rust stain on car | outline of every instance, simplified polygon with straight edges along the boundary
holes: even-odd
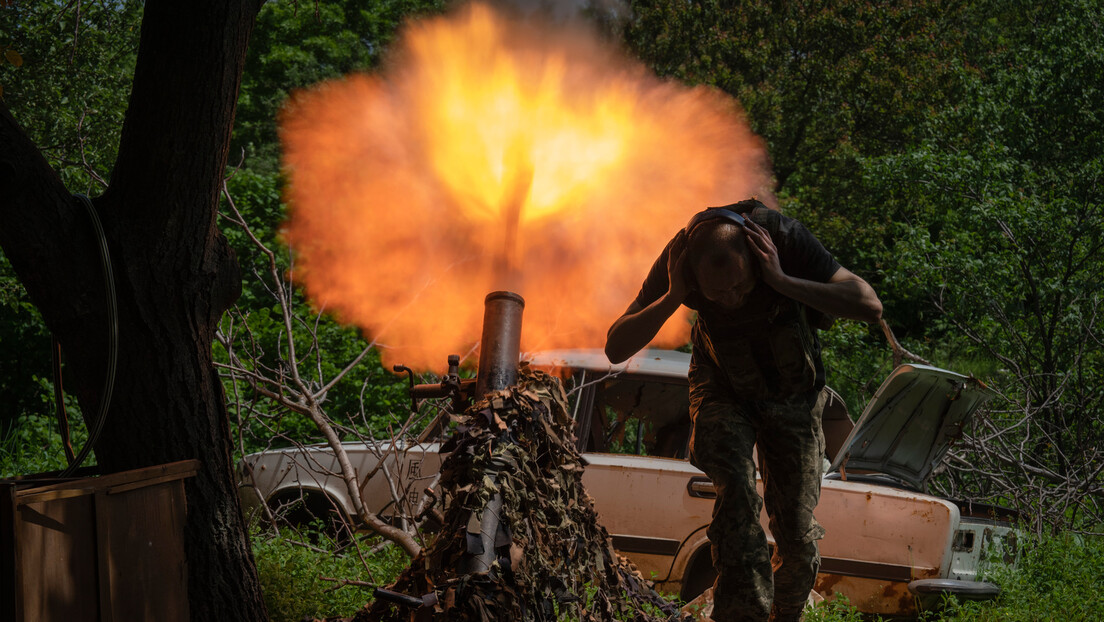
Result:
[[[815,591],[819,593],[826,598],[835,594],[834,587],[839,583],[842,578],[840,575],[830,574],[819,574],[815,583]]]
[[[912,616],[917,614],[915,598],[907,588],[907,585],[899,583],[894,583],[887,586],[883,595],[888,602],[897,602],[898,615],[907,616]]]

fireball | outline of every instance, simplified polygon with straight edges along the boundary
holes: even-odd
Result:
[[[581,24],[552,24],[505,16],[483,4],[471,4],[450,15],[407,24],[383,70],[324,83],[295,94],[280,117],[289,210],[286,239],[298,256],[297,276],[313,301],[383,343],[385,360],[424,369],[440,369],[447,354],[470,352],[480,333],[484,294],[508,288],[527,299],[521,347],[527,350],[561,347],[602,347],[608,327],[635,296],[651,264],[674,233],[699,209],[757,196],[769,203],[770,174],[763,142],[749,131],[738,103],[720,91],[662,80]],[[656,338],[657,346],[685,344],[690,324],[681,313]]]

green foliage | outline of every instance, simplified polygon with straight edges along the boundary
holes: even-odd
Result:
[[[557,622],[581,622],[582,620],[593,619],[593,612],[601,606],[601,599],[597,598],[599,594],[599,586],[589,583],[582,586],[582,602],[568,603],[561,603],[556,600],[552,601],[554,615]],[[631,612],[616,612],[612,615],[614,620],[629,622],[634,622],[641,619],[665,619],[671,617],[655,604],[648,602],[639,603],[639,609]],[[677,595],[667,594],[660,594],[661,597],[672,603],[679,602]],[[589,618],[581,612],[587,612],[591,614]]]
[[[27,298],[26,292],[16,278],[14,272],[5,257],[0,252],[0,401],[4,406],[0,411],[0,439],[4,439],[17,417],[50,412],[50,407],[44,407],[40,398],[40,388],[35,376],[46,376],[52,373],[51,355],[52,341],[50,335],[37,311]]]
[[[60,470],[68,465],[57,419],[52,413],[48,415],[25,413],[18,416],[11,424],[10,428],[0,441],[0,479]],[[75,399],[67,396],[66,403],[69,419],[71,445],[74,453],[78,453],[86,441],[88,435]],[[35,385],[44,404],[42,410],[48,413],[53,407],[52,384],[44,379],[34,377]],[[87,466],[95,464],[95,458],[91,457],[83,463]]]
[[[319,315],[303,297],[301,291],[292,289],[289,304],[293,315],[291,336],[295,339],[297,367],[306,389],[314,392],[327,384],[348,366],[352,365],[342,379],[332,386],[320,400],[329,417],[348,431],[345,440],[351,440],[356,433],[376,438],[390,438],[409,416],[409,398],[405,378],[385,370],[378,350],[372,349],[353,366],[354,359],[369,345],[357,330],[341,325],[328,315]],[[254,389],[240,377],[236,381],[224,374],[232,421],[241,437],[246,452],[301,443],[319,442],[323,440],[319,430],[307,416],[281,406]],[[288,334],[281,308],[270,293],[267,307],[259,293],[252,309],[243,304],[223,319],[223,334],[234,335],[233,347],[249,371],[292,385]],[[223,344],[215,344],[214,353],[217,363],[229,363],[229,355]],[[264,275],[260,274],[249,283],[263,292]]]
[[[386,371],[380,361],[378,351],[372,350],[326,393],[323,404],[327,414],[340,425],[375,438],[389,438],[408,416],[409,399],[404,378]],[[298,443],[320,442],[322,438],[314,424],[306,416],[279,406],[253,390],[244,381],[233,384],[228,381],[227,390],[231,408],[231,416],[243,436],[246,452]],[[307,322],[297,322],[293,328],[302,377],[314,391],[331,380],[368,345],[355,330],[341,326],[327,316],[315,317],[308,305],[297,294],[295,304],[299,319],[306,318]],[[290,383],[286,330],[278,306],[242,311],[242,315],[224,319],[224,325],[236,324],[235,331],[249,331],[235,346],[252,349],[247,362],[256,371],[266,371],[273,379],[281,376]],[[216,359],[226,363],[227,353],[220,344],[215,347]]]
[[[18,50],[22,57],[22,66],[0,65],[0,80],[4,85],[4,101],[66,185],[74,192],[90,192],[96,185],[95,177],[107,179],[114,162],[135,63],[143,3],[137,0],[120,0],[111,2],[16,2],[0,11],[0,19],[4,20],[0,44]]]
[[[222,334],[235,336],[234,348],[253,370],[290,381],[291,352],[288,347],[288,335],[275,278],[281,279],[285,300],[294,318],[291,326],[299,372],[306,383],[316,389],[326,384],[357,357],[368,344],[357,330],[340,325],[331,316],[318,313],[295,286],[292,256],[278,238],[278,223],[282,220],[284,208],[279,198],[279,174],[245,168],[235,172],[226,184],[235,206],[255,237],[275,254],[274,260],[259,250],[246,230],[224,218],[223,231],[237,256],[243,272],[243,292],[235,310],[223,317]],[[391,437],[387,427],[405,419],[408,401],[403,378],[383,370],[378,351],[372,351],[326,393],[324,405],[328,414],[341,423],[378,437]],[[315,426],[306,416],[275,406],[244,383],[226,384],[234,422],[242,427],[247,452],[269,447],[322,440]],[[214,353],[219,362],[228,363],[228,354],[222,345],[216,345]],[[276,261],[276,277],[271,271],[271,261]]]
[[[885,224],[884,219],[867,219],[851,204],[864,201],[858,159],[865,155],[891,153],[912,142],[917,128],[933,105],[952,99],[956,83],[949,79],[964,31],[970,25],[961,19],[962,6],[929,0],[888,3],[861,3],[839,0],[811,4],[756,1],[684,3],[678,0],[634,0],[634,20],[626,35],[631,48],[660,73],[688,82],[713,85],[736,97],[745,109],[752,129],[766,141],[785,210],[807,221],[844,263],[865,275],[877,276],[877,258],[864,250],[880,246]]]
[[[634,21],[626,33],[629,46],[663,75],[718,87],[737,98],[746,110],[751,128],[765,139],[776,176],[776,189],[783,211],[804,221],[843,265],[868,280],[880,294],[889,323],[907,348],[925,354],[916,344],[932,346],[928,331],[938,312],[913,289],[901,294],[894,283],[896,226],[903,218],[871,188],[864,160],[904,152],[920,139],[923,124],[933,109],[958,102],[962,84],[957,78],[976,17],[966,6],[928,0],[893,3],[857,3],[841,0],[815,4],[744,0],[735,4],[715,1],[687,3],[676,0],[634,0]],[[842,393],[853,410],[861,406],[884,372],[889,352],[879,332],[839,326],[823,336],[830,356],[829,383]]]
[[[1021,554],[1014,568],[1003,564],[989,565],[983,579],[1000,585],[1001,594],[995,601],[979,602],[959,602],[954,599],[946,600],[939,610],[923,612],[919,619],[933,622],[939,620],[963,622],[1035,622],[1041,620],[1097,620],[1104,605],[1104,594],[1101,590],[1099,571],[1104,565],[1104,539],[1099,536],[1085,537],[1064,534],[1020,541]],[[843,599],[824,603],[807,612],[805,618],[811,622],[856,622],[869,619]]]
[[[923,0],[892,3],[804,3],[635,0],[625,44],[664,76],[723,89],[741,100],[753,129],[765,139],[776,170],[779,196],[787,212],[804,220],[843,263],[876,285],[888,317],[905,346],[942,366],[984,377],[1005,396],[989,416],[1000,429],[1016,426],[1018,413],[1031,411],[1031,465],[1066,477],[1076,473],[1104,443],[1104,352],[1101,320],[1104,226],[1100,184],[1104,166],[1102,7],[1094,0],[1066,0],[1043,4],[1017,0],[981,0],[960,4]],[[4,101],[72,190],[85,192],[110,175],[133,71],[142,6],[138,0],[87,2],[13,2],[0,7],[0,50],[15,50],[23,63],[0,62]],[[229,192],[259,238],[278,253],[278,273],[293,276],[293,259],[277,235],[283,218],[276,119],[287,94],[318,81],[378,66],[404,17],[443,9],[444,0],[386,0],[382,2],[272,0],[259,14],[243,79],[231,158],[244,151],[244,164],[228,182]],[[48,333],[0,256],[0,392],[4,415],[18,423],[0,447],[0,465],[6,475],[46,470],[63,465],[50,402]],[[223,325],[246,331],[256,364],[287,371],[287,334],[268,274],[268,258],[258,254],[242,230],[223,220],[223,230],[237,252],[246,278],[237,316]],[[830,384],[842,392],[854,417],[889,369],[888,351],[879,332],[850,321],[822,334]],[[327,394],[327,411],[351,426],[382,436],[407,405],[402,379],[385,372],[374,352]],[[289,303],[303,322],[293,325],[307,379],[324,382],[362,350],[363,336],[314,311],[297,293]],[[227,387],[256,450],[276,434],[303,441],[315,438],[313,425],[302,416],[276,408],[240,383]],[[1078,615],[1068,602],[1032,619]],[[1021,478],[1019,503],[1029,504],[1037,489]],[[1057,510],[1063,523],[1085,521],[1079,510]],[[1069,552],[1063,563],[1101,563]],[[977,493],[985,482],[965,481]]]
[[[947,602],[943,611],[924,613],[922,620],[954,620],[962,622],[1033,622],[1039,620],[1090,620],[1104,607],[1104,594],[1101,590],[1098,570],[1104,566],[1104,538],[1063,535],[1022,541],[1020,557],[1015,568],[993,565],[984,578],[1000,585],[1003,594],[995,601],[979,603]],[[348,549],[336,554],[333,545],[322,540],[321,550],[312,550],[269,534],[253,532],[253,545],[268,609],[274,621],[299,621],[303,616],[350,615],[370,599],[370,590],[352,586],[329,592],[334,582],[322,581],[321,576],[350,579],[385,585],[396,577],[408,560],[395,546],[367,557],[368,571]],[[845,598],[821,604],[806,612],[805,619],[811,622],[859,622],[871,618],[860,613]],[[573,611],[562,611],[562,619],[575,620]]]
[[[323,536],[316,539],[318,543],[308,548],[293,541],[291,532],[275,537],[270,533],[253,532],[252,545],[262,591],[270,619],[274,622],[299,622],[304,619],[342,616],[349,617],[373,599],[370,587],[351,585],[338,588],[336,581],[324,581],[323,577],[355,581],[384,586],[392,582],[409,560],[397,546],[388,546],[377,552],[366,556],[364,561],[349,547],[339,548]],[[364,541],[365,552],[371,544]]]
[[[1099,569],[1104,567],[1104,538],[1097,536],[1083,538],[1067,534],[1024,541],[1020,560],[1014,569],[996,567],[985,579],[1001,585],[1001,596],[992,603],[948,603],[946,610],[938,614],[938,619],[949,619],[964,622],[1032,622],[1039,620],[1097,620],[1104,605]]]
[[[840,598],[824,602],[806,611],[804,618],[807,622],[864,622],[870,619],[851,605],[845,596],[841,596]]]
[[[1025,413],[1032,421],[1022,429],[1030,449],[1011,460],[1052,475],[1030,484],[1032,477],[1022,470],[1007,491],[1017,505],[1055,527],[1077,524],[1085,512],[1099,516],[1100,502],[1089,495],[1078,500],[1079,509],[1069,513],[1064,501],[1055,506],[1039,498],[1037,486],[1063,485],[1063,480],[1085,490],[1099,487],[1102,479],[1082,465],[1096,463],[1096,449],[1104,440],[1104,354],[1098,346],[1104,334],[1100,313],[1104,298],[1100,285],[1104,272],[1104,126],[1104,101],[1099,91],[1104,79],[1104,53],[1098,44],[1104,11],[1098,3],[1071,0],[1041,9],[1024,3],[1001,1],[976,5],[1000,16],[976,36],[988,52],[958,74],[963,96],[957,103],[937,109],[921,127],[923,140],[904,153],[866,159],[867,182],[891,210],[903,216],[894,226],[896,241],[886,283],[915,301],[926,298],[939,315],[927,328],[928,337],[970,359],[989,359],[987,378],[1005,397],[992,414],[994,430],[1013,427]],[[985,469],[1003,470],[1003,463]]]
[[[409,399],[404,378],[386,371],[380,361],[378,351],[372,350],[347,375],[327,392],[324,404],[327,414],[339,424],[357,433],[377,438],[389,438],[407,418]],[[317,428],[306,416],[278,406],[240,382],[235,386],[229,385],[227,389],[233,423],[240,425],[246,452],[301,443],[319,442],[323,440]],[[319,346],[296,353],[307,358],[301,365],[301,372],[314,387],[320,386],[335,376],[341,366],[349,363],[367,344],[354,330],[343,327],[324,316],[313,329],[319,335]],[[260,362],[272,363],[274,369],[287,369],[286,339],[283,324],[275,319],[279,309],[261,309],[236,319],[247,324],[252,332],[251,345],[261,345]],[[311,336],[307,328],[300,327],[299,344],[309,344]],[[215,347],[216,357],[225,361],[225,352],[220,345]],[[302,312],[311,313],[302,301]],[[354,438],[347,434],[345,440]]]
[[[749,0],[737,3],[642,0],[633,3],[634,20],[626,32],[629,45],[660,72],[690,82],[714,85],[739,98],[754,130],[765,138],[774,165],[782,208],[805,222],[845,266],[871,281],[881,296],[887,320],[905,346],[939,365],[984,377],[1006,398],[995,403],[994,427],[1013,427],[1025,412],[1037,423],[1025,427],[1035,440],[1026,460],[1049,475],[1050,484],[1096,477],[1077,465],[1092,464],[1104,431],[1104,396],[1100,284],[1104,271],[1104,217],[1100,183],[1104,169],[1104,96],[1104,52],[1099,44],[1104,12],[1096,1],[1068,0],[1044,7],[1021,0],[982,0],[960,5],[923,0],[885,5],[844,2],[781,4]],[[887,372],[888,355],[879,333],[844,324],[824,334],[829,381],[855,411]],[[1017,483],[1023,498],[1005,494],[1027,509],[1026,477]],[[1063,523],[1096,506],[1069,513],[1057,510]],[[1021,460],[1014,458],[986,470],[1000,472]],[[1031,508],[1037,516],[1050,512],[1045,501]],[[973,480],[967,488],[977,494],[986,476]]]
[[[293,254],[280,242],[279,231],[286,209],[280,200],[283,181],[279,170],[277,128],[278,111],[293,89],[308,88],[316,82],[375,67],[403,21],[422,12],[441,10],[443,3],[436,0],[396,0],[367,4],[348,0],[332,0],[305,4],[291,1],[267,2],[258,17],[243,78],[231,153],[244,152],[243,166],[231,172],[227,187],[234,204],[258,240],[275,253],[276,270],[286,290],[286,301],[294,318],[291,335],[296,343],[297,368],[309,386],[320,388],[355,359],[367,344],[363,335],[313,308],[296,287]],[[225,218],[221,227],[237,255],[243,271],[243,293],[234,312],[224,318],[223,333],[237,335],[235,347],[256,371],[267,371],[290,382],[288,335],[268,256],[258,250],[244,229]],[[383,369],[378,352],[372,351],[325,395],[324,409],[338,424],[379,437],[391,437],[390,429],[405,420],[408,400],[403,379]],[[241,382],[227,385],[233,419],[240,421],[247,452],[270,446],[321,440],[309,418],[273,404]],[[216,346],[216,356],[222,363],[228,361],[225,350]]]
[[[826,383],[840,394],[846,404],[852,419],[857,419],[868,401],[892,368],[891,352],[884,347],[884,338],[878,328],[852,321],[837,321],[831,329],[820,332],[823,360],[826,372]]]

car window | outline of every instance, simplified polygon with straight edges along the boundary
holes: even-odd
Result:
[[[576,410],[576,418],[580,425],[577,434],[584,442],[582,449],[588,451],[680,458],[686,458],[690,427],[688,389],[685,383],[651,377],[624,374],[602,378],[590,384],[580,397],[581,402]]]

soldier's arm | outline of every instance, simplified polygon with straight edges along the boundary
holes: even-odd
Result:
[[[829,315],[873,323],[880,321],[883,306],[875,291],[865,280],[841,266],[826,282],[813,281],[788,275],[782,270],[778,252],[768,232],[760,226],[749,220],[747,230],[750,250],[759,261],[763,280],[781,294]]]
[[[881,319],[882,305],[875,291],[865,280],[841,266],[826,283],[811,281],[788,276],[784,274],[774,282],[769,283],[780,293],[829,315],[872,323],[876,323]]]
[[[682,303],[682,299],[677,298],[669,293],[646,307],[641,307],[637,301],[632,302],[621,317],[613,323],[608,332],[605,352],[610,361],[616,364],[624,361],[645,347],[655,336],[666,322]]]
[[[665,323],[675,312],[686,298],[690,288],[685,277],[685,258],[686,235],[684,231],[676,235],[668,247],[667,267],[668,287],[664,294],[646,306],[634,300],[622,315],[613,323],[608,332],[605,352],[609,360],[616,364],[624,361],[645,347],[656,335]]]

